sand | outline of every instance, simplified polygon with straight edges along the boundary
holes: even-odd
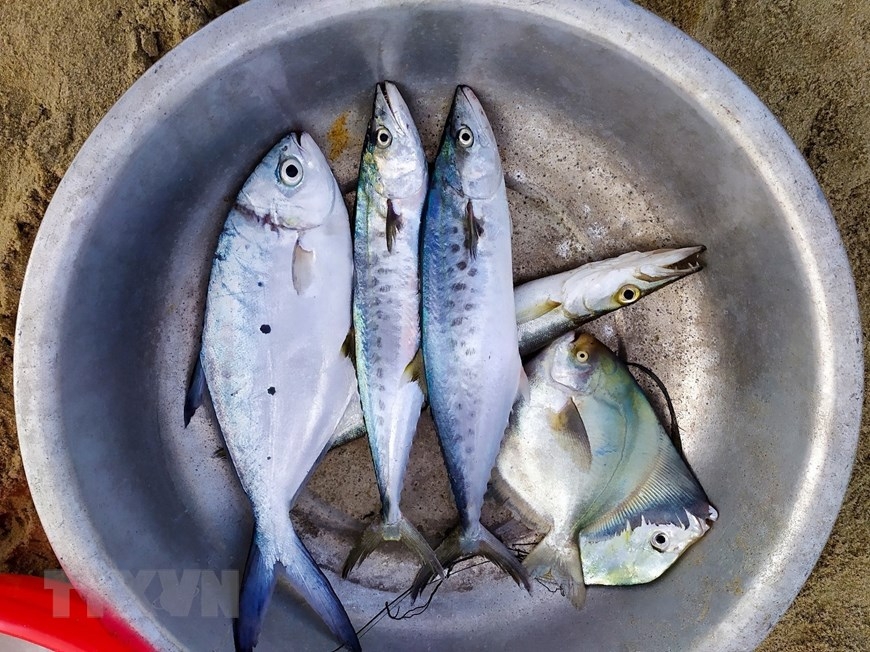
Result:
[[[238,3],[230,0],[87,0],[74,3],[48,3],[36,0],[7,0],[0,4],[0,245],[0,571],[36,574],[58,566],[39,524],[26,485],[15,433],[11,367],[16,309],[25,267],[41,217],[58,183],[81,144],[107,110],[146,68],[189,34]],[[831,203],[856,276],[865,334],[870,318],[870,233],[864,225],[870,216],[870,4],[860,0],[769,0],[761,3],[732,0],[644,0],[639,3],[681,28],[716,54],[750,86],[781,121],[807,159]],[[866,411],[855,470],[833,534],[804,590],[762,646],[766,652],[867,650],[870,644],[870,436]]]

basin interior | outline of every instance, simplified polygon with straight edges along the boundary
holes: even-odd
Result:
[[[185,388],[198,348],[207,281],[216,239],[234,196],[260,157],[289,129],[309,131],[327,154],[349,203],[375,82],[387,78],[397,82],[414,114],[431,160],[457,82],[471,85],[482,100],[500,145],[512,209],[515,277],[517,283],[631,250],[705,244],[705,270],[589,326],[611,346],[621,339],[630,358],[653,369],[667,385],[679,418],[686,456],[721,516],[711,531],[657,582],[638,588],[592,588],[583,611],[538,585],[531,598],[487,564],[448,578],[425,613],[406,620],[383,619],[360,639],[367,650],[526,649],[535,644],[565,649],[565,640],[590,649],[716,649],[708,637],[755,581],[776,582],[765,574],[797,509],[818,426],[820,332],[813,317],[814,286],[787,218],[742,148],[687,94],[641,61],[579,29],[505,8],[427,6],[351,12],[298,31],[250,33],[221,68],[147,100],[166,113],[158,122],[144,123],[108,180],[68,270],[69,292],[60,310],[58,407],[81,494],[107,555],[132,578],[145,570],[241,570],[252,530],[249,507],[227,458],[213,412],[207,405],[185,430],[181,416]],[[373,472],[364,440],[330,453],[316,472],[292,516],[315,558],[330,572],[340,568],[357,528],[379,508]],[[405,484],[404,512],[435,543],[452,525],[456,516],[429,418],[424,415]],[[360,627],[407,586],[416,566],[401,547],[379,549],[347,582],[329,574],[354,623]],[[203,589],[182,616],[154,581],[142,593],[142,602],[169,642],[195,649],[232,649],[231,621],[210,612]],[[333,649],[326,629],[280,584],[269,611],[258,649]],[[510,521],[510,513],[490,502],[485,515],[494,528]],[[216,590],[233,594],[233,581]]]

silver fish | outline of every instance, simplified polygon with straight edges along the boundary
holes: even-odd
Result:
[[[344,577],[384,541],[403,541],[437,575],[444,572],[426,540],[402,514],[400,504],[405,472],[423,401],[422,366],[419,354],[420,340],[419,241],[421,215],[427,189],[428,167],[420,138],[408,108],[395,85],[385,81],[376,87],[373,111],[361,158],[356,201],[354,248],[355,273],[353,303],[356,362],[360,398],[382,504],[381,518],[368,527],[348,556],[343,571]]]
[[[485,492],[513,404],[525,379],[518,348],[512,284],[511,226],[501,162],[492,129],[479,102],[470,87],[459,86],[448,117],[429,190],[422,240],[422,331],[423,355],[429,400],[460,519],[460,527],[449,535],[435,552],[443,567],[451,566],[460,556],[480,553],[489,558],[521,584],[531,589],[525,570],[508,548],[479,522]],[[416,597],[434,573],[424,565],[415,579],[411,596]]]
[[[352,624],[329,583],[294,530],[287,513],[322,455],[347,405],[356,394],[354,369],[342,347],[349,330],[352,274],[351,240],[347,210],[326,160],[312,138],[305,133],[286,136],[263,159],[241,189],[220,236],[211,271],[202,338],[201,374],[192,385],[185,410],[196,408],[207,385],[227,447],[242,486],[252,503],[255,527],[241,588],[239,615],[234,624],[236,650],[253,650],[276,579],[276,569],[282,569],[293,586],[347,648],[361,650]]]
[[[579,268],[525,283],[517,288],[514,293],[521,355],[525,358],[562,335],[575,330],[584,323],[619,308],[633,304],[650,293],[701,269],[698,256],[706,249],[702,246],[674,249],[662,249],[646,252],[630,252],[614,258],[589,263]]]
[[[654,291],[702,269],[698,257],[704,250],[703,245],[676,249],[662,249],[646,252],[635,251],[601,261],[591,262],[571,270],[519,285],[514,290],[515,309],[519,333],[519,349],[522,356],[526,357],[558,337],[606,313],[634,303]],[[358,401],[352,401],[338,427],[330,447],[337,447],[366,435],[362,412]]]
[[[547,533],[523,562],[531,577],[551,576],[576,606],[583,606],[586,584],[626,585],[650,582],[661,575],[691,545],[703,535],[718,515],[699,483],[675,449],[646,398],[627,368],[612,352],[590,334],[569,334],[557,340],[526,365],[531,388],[529,398],[518,402],[493,473],[493,487],[527,524]]]

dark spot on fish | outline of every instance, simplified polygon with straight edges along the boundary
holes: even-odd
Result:
[[[452,232],[453,234],[457,234],[458,232],[458,228],[457,226],[453,226],[452,228]]]
[[[276,391],[276,388],[274,387],[269,387],[267,390],[268,394],[273,395],[275,395]]]
[[[264,285],[262,281],[258,281],[257,285],[259,286],[257,287],[263,287],[263,285]]]
[[[455,283],[451,286],[454,291],[459,292],[466,289],[466,285],[465,284],[460,282],[461,283]]]
[[[465,355],[467,356],[471,356],[475,354],[477,349],[471,348],[465,350]]]
[[[465,453],[469,455],[473,454],[473,448],[470,444],[465,447]],[[469,430],[469,435],[473,435],[473,431]]]
[[[460,245],[456,244],[453,244],[451,247],[451,252],[453,253],[457,253],[460,249]]]
[[[376,338],[376,347],[379,347],[379,349],[382,345],[382,339],[380,336]]]
[[[454,301],[450,300],[448,300],[446,304],[447,307],[451,309],[455,307],[455,305]]]
[[[269,334],[271,331],[271,326],[267,324],[264,324],[260,326],[260,331],[265,334]]]
[[[472,310],[474,308],[474,304],[470,303],[466,303],[464,307],[465,310],[468,311]]]
[[[270,460],[273,458],[271,456],[266,456],[268,457],[265,459]]]
[[[451,326],[459,326],[463,323],[463,319],[461,316],[456,318],[451,322]]]
[[[380,286],[379,291],[383,293],[388,293],[392,290],[390,285],[382,285],[384,286]]]
[[[467,263],[464,261],[460,261],[456,266],[458,270],[463,270],[467,267]]]
[[[379,310],[377,311],[376,311],[375,315],[377,319],[383,319],[384,315],[383,311]]]
[[[217,260],[222,262],[226,260],[226,255],[218,251],[216,251],[214,257]]]
[[[468,273],[468,275],[473,277],[474,276],[477,274],[477,269],[475,268],[471,268]]]
[[[382,367],[378,367],[376,371],[376,375],[379,379],[383,378],[383,369]]]
[[[379,400],[379,405],[378,403],[379,409],[384,410],[385,408],[385,404],[383,400]]]

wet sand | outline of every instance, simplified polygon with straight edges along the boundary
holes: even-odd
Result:
[[[39,524],[27,487],[18,451],[13,410],[11,365],[16,311],[25,266],[41,218],[57,184],[82,143],[108,109],[149,66],[188,35],[237,3],[230,0],[87,0],[76,3],[47,3],[34,0],[9,0],[0,5],[0,319],[0,571],[37,574],[58,566]],[[865,225],[870,214],[870,4],[857,0],[770,0],[761,4],[730,0],[643,0],[640,4],[680,27],[708,48],[734,70],[779,118],[810,164],[832,206],[856,276],[865,335],[870,318],[870,232]],[[870,643],[870,435],[866,410],[855,469],[837,524],[819,562],[794,604],[761,647],[765,652],[867,650]]]

